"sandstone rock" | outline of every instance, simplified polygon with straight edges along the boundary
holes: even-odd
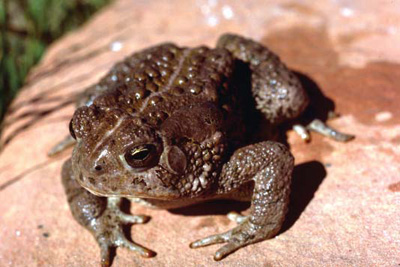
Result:
[[[131,212],[151,215],[152,219],[148,224],[133,226],[130,233],[135,241],[158,252],[156,258],[144,259],[127,250],[118,249],[113,266],[389,266],[398,266],[400,262],[400,188],[399,168],[400,148],[400,116],[399,101],[400,53],[397,45],[400,40],[400,4],[395,1],[300,1],[231,1],[140,1],[120,0],[107,7],[79,30],[71,33],[52,45],[39,65],[31,73],[24,89],[14,102],[6,119],[2,141],[4,146],[0,156],[0,261],[2,266],[98,266],[99,250],[92,236],[76,223],[70,214],[60,181],[60,166],[70,154],[70,150],[53,159],[46,157],[47,151],[68,133],[67,125],[73,110],[73,95],[97,81],[113,64],[134,51],[164,41],[173,41],[182,45],[214,44],[220,33],[229,31],[244,34],[260,41],[279,54],[289,66],[300,73],[308,89],[314,92],[317,87],[334,102],[336,109],[342,116],[329,122],[333,126],[358,137],[348,144],[340,144],[313,134],[311,143],[305,144],[292,131],[288,131],[288,142],[296,159],[291,208],[284,228],[277,237],[242,249],[220,262],[213,262],[212,257],[218,246],[194,250],[189,249],[188,244],[195,239],[230,229],[235,225],[223,215],[232,208],[231,203],[214,203],[172,212],[132,206]],[[319,111],[323,114],[331,102],[321,100],[317,93],[315,98],[321,102]],[[236,205],[232,207],[243,211],[243,205]]]

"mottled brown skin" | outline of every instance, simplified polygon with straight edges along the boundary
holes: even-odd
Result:
[[[286,68],[276,55],[260,44],[236,35],[224,34],[219,40],[216,48],[212,49],[206,47],[184,48],[168,43],[153,47],[134,54],[118,64],[96,85],[88,89],[80,100],[70,126],[72,136],[77,140],[71,159],[64,164],[62,176],[72,213],[77,221],[91,231],[100,245],[103,266],[110,265],[109,251],[111,247],[123,246],[139,252],[142,256],[151,257],[153,252],[127,240],[120,227],[126,223],[142,223],[146,221],[146,216],[133,216],[121,213],[118,203],[121,197],[152,207],[175,208],[210,199],[223,198],[232,198],[251,201],[250,216],[237,216],[238,226],[228,232],[193,242],[190,247],[199,247],[216,243],[227,243],[215,253],[214,259],[218,260],[246,245],[267,239],[277,234],[283,223],[288,206],[293,157],[285,146],[276,142],[268,141],[253,144],[249,143],[249,132],[257,110],[263,114],[271,130],[280,123],[298,117],[308,104],[308,98],[295,75]]]

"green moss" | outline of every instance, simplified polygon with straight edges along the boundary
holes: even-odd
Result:
[[[93,13],[111,1],[109,0],[0,0],[0,106],[0,122],[3,117],[7,107],[19,89],[23,84],[26,76],[30,68],[36,64],[40,59],[47,46],[66,32],[76,28],[89,18]]]

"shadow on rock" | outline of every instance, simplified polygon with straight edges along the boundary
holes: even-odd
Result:
[[[335,109],[335,105],[333,101],[329,98],[324,95],[321,89],[315,81],[308,76],[304,74],[299,72],[295,72],[301,83],[308,95],[310,100],[310,104],[309,105],[303,114],[301,119],[304,120],[304,123],[308,123],[312,120],[317,118],[323,121],[327,121],[329,117],[329,112],[336,110]]]
[[[284,232],[291,228],[299,218],[313,198],[315,193],[326,176],[327,174],[325,168],[321,162],[315,161],[312,161],[304,163],[295,166],[293,173],[289,209],[286,219],[280,233]]]
[[[170,210],[171,213],[178,214],[186,216],[194,216],[215,215],[225,215],[232,211],[240,212],[244,211],[250,207],[250,202],[243,202],[231,200],[215,200],[201,203],[186,207],[174,209]]]

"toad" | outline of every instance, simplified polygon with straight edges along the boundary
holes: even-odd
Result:
[[[267,141],[254,141],[255,124],[261,120],[265,125],[264,132],[273,133],[277,126],[300,116],[309,103],[308,97],[295,74],[290,71],[273,52],[259,43],[234,34],[224,34],[219,39],[215,49],[202,46],[191,48],[177,46],[172,43],[164,43],[133,54],[114,66],[97,84],[87,89],[78,100],[77,108],[70,123],[70,132],[75,144],[71,158],[64,163],[62,170],[62,180],[73,217],[84,227],[92,233],[100,248],[102,266],[110,266],[110,249],[114,247],[125,247],[145,257],[155,256],[155,252],[127,239],[122,230],[124,224],[135,224],[148,222],[148,216],[126,214],[120,210],[121,198],[126,198],[135,203],[154,208],[172,209],[214,199],[232,199],[251,202],[249,216],[244,216],[233,212],[228,217],[237,222],[237,227],[222,233],[200,239],[190,244],[191,249],[219,243],[225,243],[214,255],[214,260],[220,260],[240,248],[275,236],[283,224],[288,207],[292,172],[294,160],[287,147],[273,139],[273,134]],[[316,131],[339,141],[351,140],[352,136],[338,132],[319,120],[315,120],[308,125],[295,125],[294,129],[305,139],[309,138],[309,130]],[[69,140],[52,150],[53,153],[63,149]]]

